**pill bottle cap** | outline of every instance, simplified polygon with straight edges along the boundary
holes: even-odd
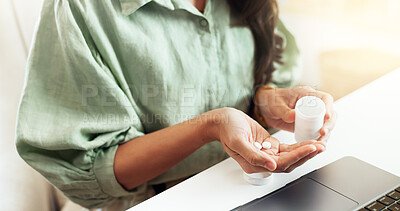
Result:
[[[259,186],[267,184],[271,179],[272,175],[273,174],[269,172],[265,172],[255,173],[249,174],[245,172],[243,172],[243,176],[245,180],[249,183],[253,185],[255,185]]]
[[[326,113],[325,105],[323,101],[319,98],[314,96],[306,96],[299,99],[296,103],[295,110],[297,115],[298,115],[305,119],[312,119],[319,118]]]

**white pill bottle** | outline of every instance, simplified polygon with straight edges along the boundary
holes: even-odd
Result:
[[[272,177],[272,173],[270,172],[265,172],[255,173],[249,174],[245,172],[243,172],[243,178],[249,183],[253,185],[260,186],[265,185],[270,181]]]
[[[253,173],[249,174],[243,171],[243,176],[245,180],[249,183],[253,185],[259,185],[259,186],[267,184],[269,180],[271,180],[272,173],[270,172],[265,172]],[[261,150],[262,148],[266,149],[270,149],[272,146],[271,142],[267,141],[265,141],[261,144],[257,142],[252,143],[257,150]]]
[[[324,119],[326,111],[325,103],[319,98],[314,96],[307,96],[300,98],[297,102],[295,106],[295,138],[297,142],[300,142],[308,140],[317,140],[320,136],[320,130],[324,123]]]

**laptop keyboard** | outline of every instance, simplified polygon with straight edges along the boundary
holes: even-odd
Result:
[[[369,204],[363,208],[358,211],[381,211],[379,210],[388,211],[400,211],[400,186],[395,189],[386,194],[386,195],[379,198],[375,201]]]

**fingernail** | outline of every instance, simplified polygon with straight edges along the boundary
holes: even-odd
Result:
[[[316,151],[317,150],[316,146],[312,145],[311,144],[312,150],[310,153],[312,153]]]
[[[271,171],[275,170],[275,166],[274,163],[270,162],[267,162],[266,164],[266,168]]]
[[[320,145],[322,149],[321,152],[323,152],[327,149],[326,148],[323,144],[318,144]]]
[[[325,128],[324,127],[321,131],[321,135],[323,136],[327,134],[328,130]]]

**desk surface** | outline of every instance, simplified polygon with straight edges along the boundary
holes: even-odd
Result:
[[[384,76],[335,102],[335,108],[339,115],[336,126],[330,137],[327,150],[289,174],[274,174],[271,181],[266,186],[252,186],[244,181],[241,168],[233,159],[229,158],[164,192],[130,209],[131,210],[164,210],[170,208],[177,210],[229,210],[269,193],[313,170],[319,168],[344,156],[348,155],[356,157],[394,174],[400,176],[400,163],[398,157],[400,151],[400,68]],[[294,137],[292,133],[281,131],[273,135],[282,142],[289,143],[294,143]]]

